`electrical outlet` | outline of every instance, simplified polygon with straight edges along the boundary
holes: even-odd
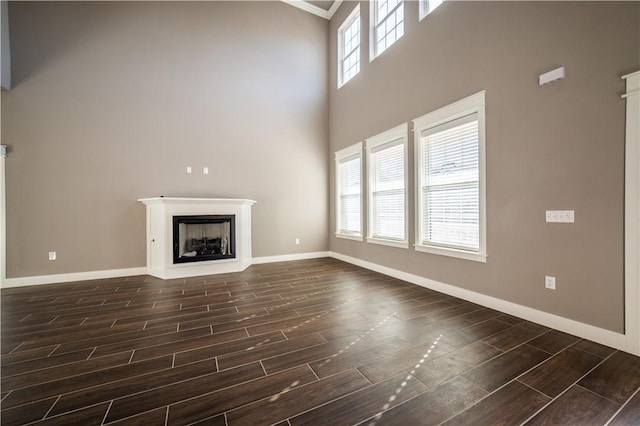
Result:
[[[555,290],[556,288],[556,281],[555,277],[551,276],[545,276],[545,288]]]
[[[189,166],[186,167],[186,172],[187,174],[191,174],[192,172],[192,168]]]
[[[296,238],[295,243],[297,245],[301,244],[300,243],[300,239],[298,238]]]
[[[54,251],[48,253],[48,259],[51,261],[56,260],[57,256],[56,252]]]
[[[574,210],[546,210],[546,222],[561,223],[575,223]]]
[[[205,174],[205,175],[209,173],[209,168],[207,167],[203,167],[203,174]]]

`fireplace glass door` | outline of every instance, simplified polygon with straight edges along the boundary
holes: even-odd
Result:
[[[174,263],[182,263],[235,258],[235,215],[197,215],[195,216],[173,216],[173,257]]]

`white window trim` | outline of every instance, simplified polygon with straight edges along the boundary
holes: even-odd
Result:
[[[344,40],[344,32],[356,19],[361,20],[360,10],[360,6],[358,3],[354,9],[340,26],[337,33],[338,51],[338,62],[337,66],[338,80],[338,89],[356,76],[359,72],[349,79],[345,81],[344,78],[343,61],[345,56],[343,38]],[[360,61],[362,60],[361,56],[362,34],[362,22],[360,22],[360,29],[358,51],[359,51]]]
[[[335,152],[335,190],[336,194],[335,198],[336,226],[335,236],[341,238],[358,241],[363,241],[363,201],[364,197],[363,192],[364,159],[362,154],[363,146],[362,141],[355,144]],[[360,229],[359,233],[345,233],[340,231],[340,219],[339,215],[340,209],[340,188],[339,165],[342,160],[359,155],[361,161],[360,176]]]
[[[420,0],[419,3],[419,21],[421,21],[428,15],[441,5],[441,3],[437,6],[430,10],[429,9],[429,1],[427,0]],[[442,0],[443,3],[446,0]]]
[[[377,14],[376,0],[370,0],[369,3],[370,26],[369,35],[369,62],[371,62],[385,51],[389,49],[390,46],[381,52],[377,52],[376,45],[376,30],[377,26],[376,22]],[[404,29],[403,31],[403,35],[397,38],[394,42],[394,44],[404,36]],[[404,25],[406,16],[407,15],[403,14],[403,29]],[[402,0],[403,7],[406,2]]]
[[[366,241],[370,243],[402,248],[409,248],[408,237],[408,140],[407,136],[408,126],[407,122],[402,124],[365,140],[367,184],[367,200],[368,214],[367,227],[368,231]],[[371,189],[373,188],[372,181],[373,177],[370,159],[371,154],[374,149],[382,145],[399,140],[402,139],[398,143],[403,145],[404,149],[404,166],[405,174],[404,179],[405,183],[404,198],[404,209],[405,213],[404,222],[404,233],[405,237],[403,240],[382,238],[373,236],[373,222],[372,193]]]
[[[475,94],[413,120],[414,130],[415,176],[415,201],[416,205],[415,242],[414,248],[417,251],[486,263],[487,259],[486,242],[486,176],[485,123],[485,90]],[[478,252],[474,251],[421,244],[421,233],[423,216],[421,211],[422,201],[422,174],[420,169],[421,165],[422,152],[420,136],[422,131],[474,113],[478,116],[479,172],[479,245]]]

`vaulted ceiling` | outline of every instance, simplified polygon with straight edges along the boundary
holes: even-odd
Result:
[[[291,5],[299,8],[308,12],[327,19],[331,19],[331,18],[343,0],[282,0],[282,1]]]
[[[331,8],[335,1],[331,0],[307,0],[306,3],[308,3],[312,5],[320,8],[328,12]]]

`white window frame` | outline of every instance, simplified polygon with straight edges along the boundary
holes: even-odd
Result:
[[[418,251],[481,262],[487,262],[486,241],[486,180],[485,129],[485,90],[475,94],[413,120],[414,130],[416,218],[414,250]],[[423,131],[442,125],[471,114],[477,114],[478,123],[479,187],[479,242],[478,251],[423,244],[422,239],[424,223],[423,204],[423,157],[421,135]]]
[[[419,0],[419,22],[423,19],[429,14],[444,3],[445,0]]]
[[[370,26],[370,35],[369,39],[370,55],[370,62],[380,55],[404,36],[405,10],[404,11],[405,4],[405,0],[400,0],[399,4],[390,11],[386,16],[379,20],[377,6],[378,0],[370,0],[369,4]],[[403,7],[403,17],[401,25],[403,29],[402,33],[394,42],[387,46],[382,50],[378,52],[377,45],[377,33],[378,29],[386,20],[386,19],[400,7]]]
[[[378,244],[401,248],[409,248],[408,239],[408,140],[407,136],[408,126],[407,122],[365,140],[367,180],[367,202],[368,216],[367,227],[368,231],[366,241],[370,243]],[[375,227],[375,212],[373,206],[373,193],[375,189],[373,171],[371,160],[372,153],[385,145],[394,146],[399,144],[403,145],[404,158],[404,239],[386,238],[374,235]]]
[[[338,29],[338,35],[337,39],[338,45],[338,89],[346,83],[359,74],[361,62],[361,51],[362,29],[360,10],[360,5],[358,4],[341,25]],[[357,47],[349,52],[345,52],[345,33],[347,30],[356,20],[359,22],[358,39]],[[350,54],[355,52],[357,55],[358,69],[353,76],[345,79],[344,61]]]
[[[335,181],[336,203],[336,231],[335,233],[336,237],[359,241],[363,241],[363,175],[364,162],[363,153],[363,143],[359,142],[355,144],[335,152]],[[340,164],[356,158],[360,158],[360,228],[358,232],[346,232],[340,229],[341,219],[341,204],[340,169]]]

